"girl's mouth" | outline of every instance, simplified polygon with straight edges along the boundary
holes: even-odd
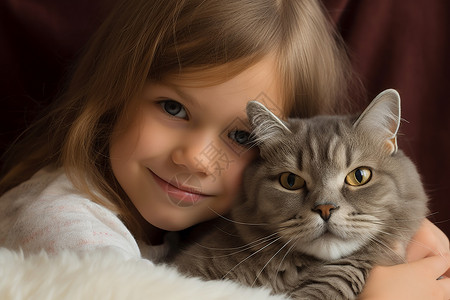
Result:
[[[208,195],[201,193],[201,183],[195,175],[185,173],[177,175],[175,175],[169,182],[161,178],[149,169],[150,173],[153,177],[155,181],[165,193],[168,197],[168,200],[177,206],[182,207],[189,207],[194,205],[200,202],[211,195]],[[189,186],[185,183],[189,181]]]

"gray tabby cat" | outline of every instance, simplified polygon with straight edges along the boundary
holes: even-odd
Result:
[[[427,198],[415,166],[397,147],[397,133],[400,122],[400,98],[396,90],[386,90],[375,98],[365,111],[357,118],[346,116],[319,116],[309,119],[291,119],[284,123],[258,102],[250,102],[247,107],[248,118],[253,128],[252,134],[260,150],[260,158],[248,167],[244,175],[242,191],[230,215],[207,224],[208,230],[194,243],[175,257],[173,262],[181,272],[209,279],[230,279],[252,286],[268,286],[276,293],[284,293],[295,299],[355,299],[362,289],[368,274],[373,265],[390,265],[403,262],[405,247],[427,212]]]

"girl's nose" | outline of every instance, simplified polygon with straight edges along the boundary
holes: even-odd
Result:
[[[203,136],[195,135],[197,136],[186,136],[184,141],[180,141],[180,145],[175,148],[172,153],[172,159],[175,164],[183,166],[190,172],[195,173],[200,173],[205,176],[214,174],[216,167],[225,154],[224,149],[221,148],[220,143],[217,139],[203,135]]]

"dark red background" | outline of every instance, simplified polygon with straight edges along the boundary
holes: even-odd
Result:
[[[396,88],[402,96],[403,118],[407,120],[401,127],[400,147],[417,163],[431,199],[432,216],[428,217],[450,236],[450,186],[447,174],[450,170],[450,55],[450,1],[436,0],[376,0],[322,0],[348,45],[354,66],[372,97],[386,88]],[[33,120],[37,112],[51,101],[64,82],[64,76],[68,73],[73,62],[93,32],[113,5],[113,0],[89,0],[68,1],[46,0],[1,0],[0,8],[0,152]],[[368,103],[355,102],[355,107],[362,108]]]

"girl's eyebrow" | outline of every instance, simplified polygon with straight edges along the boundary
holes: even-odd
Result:
[[[177,85],[165,82],[161,82],[160,84],[172,90],[187,102],[192,105],[194,105],[198,104],[198,101],[193,96],[188,93],[187,93],[184,91],[178,86]]]

